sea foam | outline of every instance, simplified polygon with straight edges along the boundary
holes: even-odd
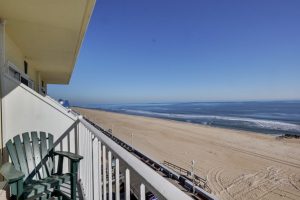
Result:
[[[271,130],[292,131],[300,132],[300,125],[295,124],[291,123],[278,121],[270,120],[258,119],[243,117],[222,116],[218,115],[211,115],[189,114],[179,114],[165,113],[161,113],[149,111],[136,110],[126,109],[122,109],[124,112],[133,114],[151,116],[155,117],[159,117],[175,119],[187,121],[200,120],[205,121],[202,123],[208,123],[204,120],[210,121],[219,120],[231,122],[235,122],[246,123],[251,126],[258,128],[269,129]]]

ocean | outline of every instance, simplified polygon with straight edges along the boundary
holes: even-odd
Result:
[[[108,104],[98,105],[92,108],[103,110],[120,113],[168,119],[186,122],[226,128],[258,132],[262,133],[279,135],[288,134],[300,135],[300,101],[252,101],[250,102],[194,102],[172,103],[158,103],[136,104]]]

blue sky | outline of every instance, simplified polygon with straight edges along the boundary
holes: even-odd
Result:
[[[92,17],[69,85],[49,85],[48,92],[53,97],[67,99],[74,104],[117,103],[195,101],[262,100],[293,99],[300,99],[300,0],[250,0],[246,1],[186,0],[98,0]]]

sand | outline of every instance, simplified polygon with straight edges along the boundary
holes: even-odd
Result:
[[[187,169],[191,169],[191,161],[195,159],[196,174],[207,178],[208,184],[212,191],[219,199],[224,200],[234,199],[253,200],[263,199],[267,200],[290,199],[300,199],[300,139],[277,139],[273,136],[243,131],[219,128],[176,121],[113,113],[95,110],[91,110],[75,108],[78,111],[99,125],[106,129],[113,129],[113,135],[131,144],[131,133],[133,133],[133,146],[153,158],[162,162],[165,160],[171,162]]]

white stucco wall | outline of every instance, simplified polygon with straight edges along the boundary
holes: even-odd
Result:
[[[63,133],[73,124],[76,119],[77,118],[70,113],[68,113],[66,109],[52,100],[39,94],[26,86],[17,82],[4,74],[3,79],[2,113],[3,121],[3,139],[4,143],[5,143],[16,135],[29,131],[43,131],[48,132],[53,134],[55,140],[60,137],[62,133]]]

